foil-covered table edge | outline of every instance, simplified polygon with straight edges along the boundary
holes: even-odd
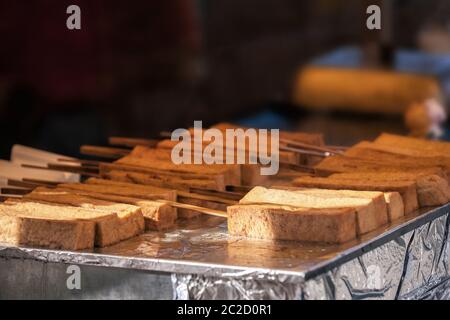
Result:
[[[106,254],[97,252],[72,252],[8,246],[0,246],[0,261],[36,261],[42,264],[73,264],[98,267],[106,271],[110,268],[131,271],[130,275],[141,271],[171,275],[173,297],[177,299],[324,299],[411,299],[431,297],[450,297],[449,251],[450,247],[449,231],[450,221],[450,204],[441,207],[428,209],[407,221],[390,227],[374,236],[361,239],[357,244],[340,251],[329,259],[310,265],[301,271],[278,268],[261,268],[208,262]],[[208,231],[199,230],[208,236]]]
[[[101,266],[152,271],[175,273],[184,273],[188,274],[197,273],[209,276],[217,276],[234,274],[236,276],[242,276],[254,273],[274,275],[293,276],[307,280],[327,271],[360,255],[376,248],[391,240],[443,215],[450,211],[450,204],[444,206],[435,208],[407,222],[392,228],[381,234],[365,241],[342,252],[335,257],[318,264],[303,272],[252,267],[218,264],[193,261],[165,259],[137,257],[128,257],[91,252],[78,252],[22,247],[0,245],[0,257],[8,258],[31,259],[47,262]]]
[[[329,260],[319,264],[309,270],[305,274],[305,279],[307,280],[330,270],[336,266],[344,263],[356,258],[362,254],[368,252],[389,242],[423,225],[449,213],[450,211],[450,204],[433,209],[424,214],[417,217],[407,222],[392,228],[381,234],[365,242],[353,247],[350,249]]]
[[[355,300],[370,299],[441,299],[450,300],[450,239],[449,235],[450,215],[446,206],[431,212],[374,239],[368,243],[364,243],[347,255],[343,253],[334,259],[312,269],[307,278],[297,282],[277,277],[255,277],[249,278],[219,277],[213,278],[200,275],[192,275],[173,274],[172,279],[175,299],[229,299],[233,300],[250,299],[335,300],[351,299]]]

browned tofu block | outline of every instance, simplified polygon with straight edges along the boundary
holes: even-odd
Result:
[[[398,192],[389,192],[367,191],[343,190],[308,188],[303,188],[288,186],[280,186],[278,185],[273,187],[274,188],[300,191],[305,194],[312,194],[316,196],[337,197],[367,198],[372,200],[376,208],[376,212],[379,213],[378,218],[380,224],[385,224],[381,222],[386,220],[383,213],[385,205],[387,209],[388,222],[404,216],[404,211],[403,200]]]
[[[428,154],[422,150],[414,150],[402,148],[402,146],[387,146],[369,142],[367,141],[363,141],[348,149],[345,153],[345,155],[353,158],[357,158],[369,161],[375,161],[381,164],[390,165],[395,163],[395,166],[402,165],[409,167],[413,166],[423,168],[423,173],[436,174],[446,179],[450,182],[450,156]]]
[[[120,203],[97,199],[77,194],[62,190],[50,189],[42,187],[39,187],[29,194],[24,196],[25,201],[26,200],[42,202],[73,206],[116,215],[118,219],[117,223],[118,227],[114,232],[118,234],[119,240],[125,240],[140,234],[144,232],[144,218],[141,210],[138,206]]]
[[[192,173],[204,175],[224,175],[225,185],[239,185],[241,181],[240,171],[241,173],[240,165],[212,164],[214,165],[196,164],[174,164],[171,158],[171,153],[166,150],[149,148],[141,146],[136,146],[130,154],[116,161],[115,163],[120,164],[129,165],[137,167],[151,168],[166,171],[185,173]]]
[[[261,187],[255,187],[242,198],[239,203],[243,205],[248,204],[264,204],[285,205],[297,207],[324,209],[345,208],[352,208],[356,211],[357,227],[357,234],[363,234],[374,230],[387,223],[387,210],[385,201],[382,193],[379,193],[378,197],[369,198],[365,197],[350,197],[342,195],[332,195],[329,191],[328,193],[318,192],[307,192],[310,190],[291,190],[269,189]]]
[[[152,177],[157,179],[172,180],[174,179],[179,180],[201,180],[212,181],[218,190],[225,190],[225,179],[224,175],[219,173],[215,174],[208,174],[188,172],[171,171],[154,168],[135,166],[123,164],[115,163],[100,163],[99,167],[100,175],[105,178],[110,179],[109,176],[114,172],[121,172],[143,174],[149,177]]]
[[[384,196],[387,204],[388,210],[389,221],[394,221],[404,216],[405,213],[403,201],[401,195],[397,192],[387,192],[383,194],[385,195]]]
[[[145,223],[145,230],[157,230],[159,231],[168,229],[174,227],[177,217],[177,209],[167,204],[155,201],[136,198],[106,194],[89,192],[59,188],[55,189],[86,196],[91,198],[134,205],[140,207]]]
[[[447,157],[450,153],[450,143],[446,142],[429,140],[398,135],[383,133],[374,141],[375,144],[396,147],[400,147],[403,149],[408,149],[412,152],[417,151],[422,155],[437,156],[441,155]]]
[[[138,184],[181,190],[189,191],[190,188],[200,188],[213,190],[224,191],[225,187],[224,183],[219,184],[215,179],[184,179],[169,177],[152,175],[134,172],[118,171],[114,170],[101,175],[105,179],[122,182]]]
[[[74,218],[62,218],[57,215],[49,215],[38,211],[32,212],[26,212],[14,209],[6,205],[0,205],[0,242],[23,246],[34,246],[52,249],[71,250],[75,250],[90,249],[94,247],[95,229],[95,223],[92,221],[85,221]]]
[[[410,172],[414,173],[427,172],[438,170],[438,171],[443,169],[438,166],[422,165],[411,163],[398,163],[392,162],[386,163],[379,160],[371,160],[339,155],[326,158],[314,167],[317,175],[322,176],[328,176],[337,173],[348,173],[371,172]]]
[[[120,220],[116,214],[106,212],[102,212],[89,209],[39,202],[27,200],[7,200],[4,204],[14,210],[22,212],[31,215],[38,213],[39,217],[47,217],[52,218],[59,217],[60,219],[71,220],[89,221],[95,223],[95,245],[102,247],[114,244],[122,240],[122,234],[120,230]]]
[[[298,208],[286,206],[268,205],[238,205],[228,207],[228,230],[231,235],[262,239],[275,240],[290,240],[333,243],[342,243],[356,238],[356,227],[355,210],[350,208],[338,209],[318,209]]]
[[[174,190],[161,188],[157,187],[140,185],[100,179],[89,179],[83,184],[79,183],[65,184],[59,184],[58,187],[66,189],[89,192],[115,195],[149,200],[162,199],[172,201],[176,201],[176,191]]]
[[[450,188],[446,179],[436,174],[428,174],[427,171],[421,172],[385,172],[379,171],[377,172],[366,172],[348,173],[334,174],[330,176],[330,178],[353,180],[378,181],[406,181],[415,182],[417,186],[417,191],[419,204],[421,207],[430,206],[437,206],[446,204],[450,199]]]
[[[388,192],[398,192],[402,197],[406,215],[418,209],[419,205],[418,203],[416,183],[408,181],[373,181],[351,180],[343,180],[330,178],[316,177],[301,177],[294,180],[293,184],[299,187],[328,189],[345,190],[375,191]]]

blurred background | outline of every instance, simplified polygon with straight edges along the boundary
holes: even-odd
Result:
[[[160,131],[192,126],[194,120],[203,120],[205,126],[224,120],[249,125],[324,133],[328,144],[349,144],[361,139],[374,137],[382,130],[407,133],[402,115],[332,111],[318,112],[303,107],[292,100],[294,80],[301,67],[310,64],[355,67],[365,64],[383,69],[405,71],[435,76],[442,88],[443,102],[450,93],[450,2],[446,0],[314,0],[309,1],[287,0],[138,0],[130,2],[114,0],[0,0],[0,127],[1,133],[0,156],[7,159],[12,144],[18,143],[75,156],[81,144],[104,144],[109,135],[155,138]],[[376,4],[382,8],[383,27],[380,32],[366,29],[367,5]],[[74,32],[66,28],[66,8],[72,4],[80,5],[82,29]]]

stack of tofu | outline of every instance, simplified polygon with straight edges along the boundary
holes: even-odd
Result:
[[[126,156],[112,163],[100,163],[100,174],[104,179],[173,189],[180,191],[189,192],[191,188],[196,188],[219,191],[225,191],[227,186],[245,186],[270,185],[276,183],[289,182],[295,177],[305,176],[305,172],[299,172],[292,169],[282,167],[277,177],[265,176],[260,175],[260,164],[247,164],[237,165],[221,164],[173,164],[171,157],[171,150],[179,142],[168,140],[161,140],[155,148],[150,148],[146,146],[137,146]],[[324,142],[321,134],[297,133],[284,131],[279,134],[283,138],[318,146],[322,146]],[[225,210],[230,203],[213,201],[199,198],[186,197],[179,193],[178,199],[184,203],[214,209]],[[280,160],[293,165],[316,161],[315,157],[303,156],[296,152],[280,151]],[[178,218],[189,219],[201,215],[191,209],[178,209]],[[235,129],[240,127],[227,123],[221,123],[212,127],[224,132],[228,129]]]
[[[174,226],[177,216],[176,208],[168,205],[165,201],[176,201],[176,194],[174,190],[111,181],[92,178],[83,183],[74,183],[60,184],[55,188],[38,187],[20,199],[9,199],[0,205],[0,241],[20,245],[25,245],[72,250],[87,249],[96,246],[105,247],[138,235],[147,230],[164,230]]]
[[[292,182],[290,187],[254,188],[237,205],[228,207],[228,226],[231,234],[259,238],[313,241],[337,243],[344,242],[381,227],[387,223],[412,213],[421,207],[438,206],[446,204],[450,201],[449,175],[450,157],[450,144],[388,134],[383,134],[373,142],[362,142],[348,149],[344,154],[327,158],[315,166],[316,175],[296,178]]]
[[[301,176],[305,173],[292,170],[285,166],[281,166],[277,176],[264,176],[260,174],[261,165],[257,164],[244,164],[239,166],[240,170],[240,179],[239,183],[233,183],[236,185],[241,184],[245,186],[270,185],[277,181],[291,180],[295,176]],[[280,146],[287,146],[283,139],[319,147],[324,145],[323,134],[284,131],[280,131],[279,135],[280,139]],[[284,164],[303,165],[310,165],[316,163],[320,158],[313,156],[296,152],[281,150],[279,153],[279,161]],[[241,129],[246,130],[248,128],[228,123],[220,123],[211,127],[222,132],[223,136],[225,137],[227,129]],[[170,151],[179,141],[163,140],[157,144],[157,148]],[[247,143],[245,151],[248,160],[250,148]],[[267,149],[270,152],[270,138],[269,138]],[[203,149],[210,143],[204,142]],[[235,148],[235,155],[239,151]],[[224,145],[224,156],[226,149]],[[193,133],[193,128],[189,130]],[[258,142],[260,138],[258,135]],[[236,147],[236,139],[235,144]]]
[[[450,199],[449,181],[450,159],[450,143],[431,141],[388,134],[383,134],[373,142],[362,142],[348,149],[344,155],[327,158],[315,166],[316,174],[324,177],[301,177],[293,181],[294,185],[300,187],[338,189],[390,191],[399,192],[402,196],[404,202],[406,215],[420,207],[445,205]]]

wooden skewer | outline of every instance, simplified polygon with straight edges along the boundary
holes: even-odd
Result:
[[[333,155],[335,153],[329,152],[324,152],[320,151],[308,150],[290,147],[288,146],[280,146],[280,150],[287,151],[295,152],[296,153],[314,156],[323,157],[328,157]]]
[[[224,199],[220,197],[204,195],[203,194],[189,193],[191,192],[181,191],[177,190],[177,194],[178,196],[187,198],[203,200],[220,203],[228,205],[233,205],[237,203],[237,201],[228,199]]]
[[[207,195],[214,196],[218,196],[222,198],[239,201],[243,196],[243,194],[241,193],[224,191],[220,191],[209,189],[205,189],[194,187],[196,188],[189,188],[190,192],[193,193]]]
[[[291,146],[298,147],[306,149],[318,151],[323,153],[327,153],[334,154],[339,153],[339,152],[330,148],[319,146],[312,145],[310,144],[304,143],[297,141],[288,139],[280,138],[280,142],[285,143]]]
[[[97,167],[101,164],[104,163],[108,163],[110,162],[105,162],[93,160],[77,159],[68,159],[61,158],[57,159],[58,162],[77,163],[77,164],[86,165],[90,167]]]
[[[38,184],[29,182],[26,182],[18,180],[8,179],[7,182],[8,185],[13,187],[17,187],[24,188],[33,189],[39,186],[42,186],[42,184]]]
[[[11,188],[5,187],[7,188],[2,188],[0,189],[2,194],[19,195],[24,195],[29,193],[33,190],[32,189],[16,188]]]
[[[279,146],[279,151],[288,151],[301,154],[315,156],[323,157],[327,157],[332,155],[332,153],[326,152],[321,152],[310,150],[295,148],[290,147],[286,146]],[[258,162],[258,160],[265,160],[265,162],[269,162],[272,160],[261,156],[255,151],[254,157],[250,154],[250,150],[244,150],[237,148],[231,149],[233,148],[225,148],[224,150],[225,152],[229,151],[233,152],[234,157],[236,157],[239,151],[244,151],[246,154],[246,159],[251,157],[256,160],[253,162]],[[192,150],[192,155],[200,153],[204,158],[203,151],[197,152],[196,150]],[[280,163],[291,164],[291,163],[280,161]],[[216,159],[211,158],[207,158],[213,161]],[[224,153],[223,157],[225,158],[226,154]]]
[[[47,163],[47,168],[52,169],[54,169],[58,171],[70,172],[77,173],[95,173],[99,174],[98,173],[99,168],[95,166],[84,166],[80,167],[78,166],[64,165],[51,163]]]
[[[159,140],[137,138],[117,137],[109,137],[108,141],[110,145],[131,147],[140,146],[155,147],[159,141]]]
[[[323,153],[328,153],[332,154],[339,153],[336,149],[327,147],[317,146],[306,143],[300,142],[299,141],[282,138],[278,140],[283,143],[285,143],[292,146],[299,147],[303,148],[304,149],[290,150],[285,150],[288,151],[307,153],[307,150],[310,150],[319,151]],[[171,137],[171,133],[166,131],[162,131],[161,133],[160,131],[160,136],[165,138],[169,138]]]
[[[320,147],[311,145],[304,143],[284,139],[280,139],[280,142],[285,142],[289,141],[288,146],[284,146],[280,145],[278,150],[284,151],[288,151],[301,154],[315,156],[323,157],[327,157],[340,152],[338,151],[334,150],[324,147]],[[239,148],[234,148],[232,149],[225,146],[224,151],[231,151],[235,153],[240,151],[244,151],[244,152],[249,154],[250,150],[243,150]],[[166,137],[170,136],[169,132],[164,132],[160,132],[161,136]],[[289,147],[289,145],[293,146],[295,143],[296,148]],[[256,158],[262,158],[258,155],[256,155]],[[220,146],[223,148],[223,145]],[[304,147],[302,148],[298,148],[299,147]]]
[[[0,194],[0,202],[3,202],[7,200],[12,198],[16,199],[20,199],[24,196],[20,195],[4,195]]]
[[[119,158],[122,156],[129,154],[129,150],[124,149],[120,149],[105,147],[93,147],[96,148],[100,148],[103,150],[96,149],[96,155],[100,156],[105,152],[109,152],[110,154],[114,154],[114,158]],[[305,154],[322,157],[326,157],[332,155],[331,153],[327,152],[320,152],[295,148],[280,146],[280,150],[290,151],[302,154]],[[89,166],[90,169],[94,169],[94,166],[99,166],[100,164],[105,162],[89,160],[69,159],[58,159],[58,161],[64,162],[79,163],[83,165]],[[294,169],[299,170],[304,170],[311,171],[311,168],[303,167],[299,166]],[[280,162],[281,165],[285,164],[288,165],[296,165],[281,161]],[[116,150],[123,150],[118,153],[115,153]],[[88,147],[92,147],[90,146],[84,146],[81,148]],[[93,156],[93,151],[89,153]],[[127,166],[133,166],[128,164],[127,164]],[[230,148],[225,150],[231,150]]]
[[[125,164],[117,165],[113,163],[97,161],[93,160],[69,159],[58,159],[58,161],[64,162],[84,164],[88,166],[91,169],[97,169],[100,164],[104,164],[107,165],[113,169],[116,165],[118,170],[123,171],[123,167],[136,168],[144,168],[146,167],[142,167],[134,166],[129,164]],[[300,165],[282,161],[279,162],[281,168],[286,168],[299,171],[311,173],[315,172],[313,168],[304,165]],[[164,175],[164,172],[156,172],[159,174]],[[147,169],[151,170],[151,168],[147,168]],[[175,174],[171,174],[172,177]],[[195,175],[193,173],[193,178]]]
[[[185,204],[177,202],[166,200],[155,200],[158,202],[167,204],[173,207],[184,209],[188,209],[191,210],[205,214],[219,217],[226,218],[228,217],[227,213],[224,211],[206,208],[188,204]]]
[[[88,145],[84,145],[80,147],[80,150],[81,154],[100,157],[104,158],[117,159],[127,155],[130,153],[130,149],[116,148],[110,147],[94,146]]]
[[[61,172],[65,172],[76,173],[84,176],[100,178],[100,175],[95,173],[79,170],[82,167],[63,166],[63,168],[59,167],[57,166],[59,165],[53,165],[46,167],[37,166],[37,165],[22,164],[22,167],[43,170],[56,171]]]
[[[46,187],[56,186],[62,182],[49,181],[45,180],[34,179],[28,178],[23,178],[22,181],[37,184],[41,186],[48,186]]]

